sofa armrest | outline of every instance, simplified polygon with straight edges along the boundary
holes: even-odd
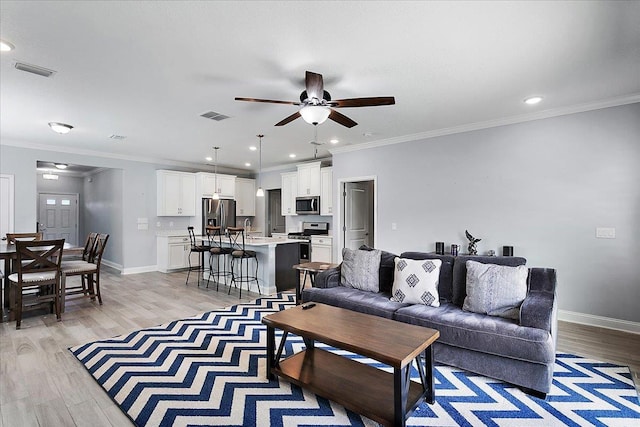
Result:
[[[553,269],[539,268],[531,268],[529,272],[529,289],[526,297],[520,308],[520,326],[532,327],[548,331],[555,335],[557,324],[557,305],[555,289],[556,289],[556,271]]]
[[[314,280],[314,288],[330,288],[340,286],[341,274],[340,265],[337,267],[328,269],[321,272],[317,274]]]

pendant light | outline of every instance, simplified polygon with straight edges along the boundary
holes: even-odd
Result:
[[[217,200],[220,198],[219,196],[217,184],[217,175],[218,155],[218,151],[220,147],[215,146],[217,147],[214,147],[215,153],[214,174],[214,191],[212,199]]]
[[[256,135],[259,139],[259,166],[258,183],[259,185],[256,193],[256,197],[264,197],[264,191],[261,186],[261,172],[262,150],[262,138],[265,136],[262,134]]]

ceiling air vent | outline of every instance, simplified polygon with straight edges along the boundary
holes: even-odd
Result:
[[[202,117],[210,119],[217,121],[221,121],[230,117],[216,112],[210,111],[205,113],[201,114],[201,118]]]
[[[113,134],[109,136],[110,139],[117,140],[123,140],[127,137],[126,136]]]
[[[31,73],[45,77],[50,77],[54,75],[56,71],[44,68],[39,66],[18,62],[15,63],[15,68],[19,70]]]

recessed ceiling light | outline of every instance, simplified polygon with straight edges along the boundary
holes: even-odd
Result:
[[[207,157],[206,158],[207,161],[212,161],[213,159],[213,158],[209,156]]]
[[[251,165],[251,163],[247,162],[245,164],[246,167],[250,167]]]
[[[248,148],[252,151],[256,151],[257,149],[257,147],[255,146],[251,146]]]
[[[539,96],[533,96],[525,99],[524,102],[529,105],[534,105],[542,101],[543,98]]]
[[[296,154],[292,154],[294,153],[290,154],[289,155],[290,158],[295,158],[296,156]]]
[[[0,40],[0,51],[3,52],[7,52],[12,50],[16,47],[12,44],[6,41],[2,40]]]
[[[336,144],[340,141],[337,139],[331,139],[330,142],[332,144]]]
[[[67,164],[59,163],[54,163],[55,167],[59,169],[65,170],[68,166]]]
[[[73,128],[73,126],[67,124],[55,122],[49,122],[48,124],[52,130],[60,134],[65,134],[70,132]]]

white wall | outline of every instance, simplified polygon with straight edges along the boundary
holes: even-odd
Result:
[[[640,322],[640,277],[637,266],[640,248],[640,104],[623,106],[358,151],[334,153],[333,162],[334,181],[355,176],[378,176],[378,247],[396,253],[412,250],[434,251],[434,241],[466,245],[465,228],[482,240],[478,245],[479,254],[508,244],[514,246],[515,255],[527,257],[528,265],[556,268],[558,272],[559,309],[636,322]],[[616,239],[595,239],[595,227],[616,227]],[[397,230],[391,230],[391,223],[397,223]]]

